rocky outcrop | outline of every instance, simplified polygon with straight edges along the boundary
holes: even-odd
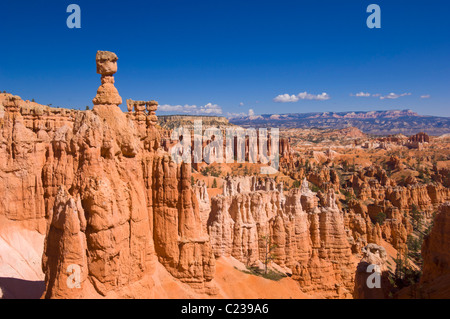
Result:
[[[45,278],[47,287],[45,295],[46,298],[82,298],[84,292],[80,287],[86,284],[86,280],[88,276],[88,257],[86,253],[87,248],[86,231],[87,223],[84,211],[79,197],[75,200],[67,192],[63,186],[61,186],[56,197],[48,236],[45,241],[45,246],[43,258],[43,269],[45,269]],[[70,276],[74,276],[73,281]]]
[[[196,184],[193,187],[199,207],[200,217],[204,231],[207,232],[207,223],[211,210],[211,203],[209,195],[207,189],[206,183],[203,181],[198,180]]]
[[[420,149],[423,147],[424,143],[429,143],[430,141],[429,135],[423,132],[421,132],[409,137],[407,142],[406,145],[407,147],[416,149]]]
[[[380,166],[374,166],[355,173],[347,183],[347,190],[356,195],[356,198],[349,200],[347,204],[351,214],[355,213],[360,215],[366,220],[368,215],[373,224],[379,222],[380,217],[385,218],[381,226],[382,238],[393,245],[396,249],[405,249],[407,237],[412,231],[412,227],[409,216],[414,207],[419,210],[425,219],[430,219],[433,213],[441,203],[449,200],[449,189],[438,183],[428,184],[421,184],[413,182],[413,178],[410,178],[406,186],[400,186],[387,176],[386,172]],[[378,241],[371,241],[374,243],[381,243]],[[391,158],[391,161],[398,162]]]
[[[207,234],[203,231],[198,202],[194,193],[191,188],[191,165],[183,164],[178,168],[175,163],[170,161],[169,156],[164,156],[157,161],[153,169],[153,183],[154,231],[155,249],[160,261],[169,271],[175,277],[185,282],[191,283],[196,288],[204,288],[204,284],[212,280],[214,273],[215,262]]]
[[[5,216],[8,220],[20,221],[22,225],[28,228],[37,230],[41,233],[45,233],[46,224],[45,195],[43,185],[46,181],[41,178],[46,157],[47,150],[50,145],[50,140],[45,130],[39,130],[36,134],[27,127],[24,118],[20,112],[20,108],[23,102],[20,97],[9,95],[3,103],[5,111],[4,117],[0,121],[0,192],[2,199],[0,202],[0,214]]]
[[[158,117],[156,115],[156,111],[158,107],[158,102],[153,100],[149,101],[135,101],[131,99],[127,99],[128,118],[133,121],[138,131],[139,137],[142,139],[152,137],[155,139],[155,145],[148,146],[148,148],[156,149],[160,147],[160,135],[158,131],[155,127],[158,121]]]
[[[370,243],[379,244],[382,242],[382,229],[378,223],[373,224],[368,215],[363,213],[356,213],[352,208],[348,213],[344,214],[344,218],[345,228],[348,233],[348,238],[350,242],[352,250],[354,254],[360,253],[365,246]]]
[[[277,183],[273,178],[257,178],[256,176],[250,177],[240,176],[230,177],[232,176],[227,176],[224,181],[223,186],[223,195],[227,197],[229,196],[233,196],[237,194],[252,192],[261,191],[273,191],[278,190],[281,194],[283,191],[283,182]]]
[[[316,171],[309,173],[307,178],[308,180],[309,181],[317,186],[321,189],[328,191],[330,188],[336,191],[339,191],[340,187],[340,180],[338,175],[334,169],[327,169],[325,168],[318,171]]]
[[[198,203],[191,185],[191,169],[189,165],[177,166],[161,148],[159,133],[155,126],[157,104],[154,100],[144,104],[144,110],[137,109],[135,114],[124,114],[118,107],[122,100],[113,85],[113,75],[117,70],[117,56],[110,52],[99,51],[97,55],[97,72],[102,75],[102,84],[97,93],[92,111],[68,111],[54,116],[53,108],[25,104],[19,97],[9,96],[3,101],[4,111],[1,126],[0,155],[2,159],[0,192],[2,196],[0,214],[10,220],[28,222],[31,228],[47,233],[42,266],[46,279],[45,298],[74,298],[98,295],[108,296],[112,293],[117,295],[155,270],[155,263],[161,262],[173,277],[192,286],[201,292],[215,293],[207,284],[213,279],[215,264],[207,234],[202,226]],[[78,276],[80,281],[72,287],[67,282]]]
[[[423,265],[423,273],[419,285],[417,298],[448,298],[450,294],[450,202],[447,202],[440,206],[439,211],[435,218],[433,227],[429,236],[426,238],[422,247]]]
[[[350,295],[353,288],[353,264],[351,260],[351,249],[344,226],[344,218],[336,203],[336,198],[333,191],[328,192],[326,207],[318,207],[318,200],[315,194],[310,191],[306,182],[301,189],[294,189],[286,196],[277,189],[260,190],[236,193],[232,193],[228,196],[219,195],[211,199],[212,203],[211,214],[207,224],[215,257],[224,256],[231,256],[250,266],[259,264],[265,260],[265,244],[264,237],[269,236],[274,247],[273,254],[274,262],[292,274],[292,278],[298,280],[303,291],[319,291],[328,297],[345,297]]]
[[[194,126],[194,121],[201,121],[203,126],[208,127],[217,127],[222,130],[233,126],[226,117],[214,116],[209,116],[177,115],[159,115],[158,118],[158,123],[163,129],[172,130],[178,127],[184,127],[192,131]]]
[[[68,130],[58,146],[50,148],[49,154],[56,154],[54,161],[49,161],[46,168],[48,176],[62,175],[71,177],[66,183],[66,188],[72,197],[79,197],[78,213],[82,210],[86,220],[84,249],[80,248],[88,266],[78,265],[83,269],[87,269],[89,282],[93,285],[98,293],[105,295],[110,291],[118,289],[141,278],[147,269],[150,255],[153,250],[148,208],[146,204],[146,193],[142,170],[134,169],[142,166],[140,157],[135,156],[142,148],[136,143],[132,143],[136,138],[132,128],[126,126],[127,121],[124,114],[115,106],[111,104],[109,114],[117,119],[117,125],[113,128],[107,124],[112,118],[106,119],[92,112],[87,112],[75,119],[73,131]],[[47,238],[52,238],[51,245],[47,245],[45,253],[50,261],[42,263],[46,274],[58,274],[55,279],[47,281],[46,296],[66,296],[68,289],[65,285],[64,276],[67,272],[60,260],[66,258],[66,238],[57,234],[68,227],[67,223],[72,223],[70,219],[61,218],[58,225],[53,222],[48,232]],[[50,220],[55,220],[55,207],[58,203],[58,194],[55,199],[49,199]],[[58,158],[68,162],[72,161],[71,165],[63,172],[59,172]],[[63,251],[59,255],[54,252],[59,250]]]
[[[387,166],[392,170],[401,170],[405,168],[405,166],[402,162],[400,158],[397,156],[394,155],[390,157],[389,161],[386,162]]]
[[[355,281],[354,297],[357,299],[388,299],[391,288],[389,278],[387,255],[386,250],[381,246],[374,244],[370,244],[362,249],[363,257],[357,267]]]
[[[211,164],[212,163],[242,163],[247,162],[255,164],[272,164],[273,156],[273,152],[277,152],[279,165],[284,166],[288,164],[292,161],[292,151],[290,147],[289,139],[284,138],[280,138],[278,133],[275,134],[270,131],[256,131],[252,129],[247,131],[242,128],[232,126],[228,127],[217,123],[217,127],[213,127],[205,126],[201,121],[203,117],[199,116],[198,120],[200,124],[197,131],[190,123],[192,119],[198,117],[186,117],[190,120],[185,124],[182,123],[178,126],[174,126],[174,130],[170,130],[166,128],[163,132],[162,144],[165,150],[171,154],[174,152],[182,153],[181,148],[191,147],[191,162],[194,168],[199,171],[203,167],[203,163]],[[262,167],[260,171],[264,174],[273,171],[266,167]],[[190,146],[187,141],[190,137]],[[277,142],[278,145],[271,145]]]
[[[375,291],[365,291],[361,284],[365,280],[364,265],[373,261],[382,266],[384,261],[381,245],[385,240],[398,249],[404,249],[412,228],[409,215],[415,205],[428,220],[440,203],[450,199],[450,190],[445,186],[447,171],[436,166],[432,184],[420,185],[414,176],[397,183],[379,165],[355,170],[348,180],[332,162],[342,155],[330,149],[324,152],[311,151],[311,157],[317,155],[321,159],[311,164],[303,157],[294,161],[289,139],[279,138],[281,170],[294,170],[297,181],[306,176],[299,188],[286,189],[280,179],[249,177],[226,177],[223,182],[223,194],[210,198],[204,181],[193,185],[190,164],[176,164],[162,147],[171,134],[157,127],[157,102],[127,99],[128,112],[124,113],[117,106],[123,102],[114,85],[114,75],[117,70],[117,55],[100,50],[97,54],[97,71],[103,78],[91,111],[67,110],[40,105],[9,94],[0,94],[0,215],[2,226],[12,223],[27,230],[40,233],[40,242],[30,250],[42,253],[43,245],[42,272],[36,272],[31,264],[27,270],[40,278],[45,274],[45,298],[129,297],[158,296],[159,275],[188,291],[188,296],[220,296],[222,292],[215,281],[216,258],[224,257],[245,265],[262,268],[267,256],[267,239],[272,249],[269,266],[290,276],[303,292],[327,298],[365,297],[370,298],[381,296]],[[445,212],[436,217],[436,224],[424,247],[425,263],[423,285],[432,296],[435,283],[445,283],[448,260],[439,245],[446,240]],[[19,248],[10,246],[11,238],[2,233],[0,244],[8,247],[10,261],[18,260]],[[393,157],[390,162],[392,168],[398,170],[404,165],[401,159]],[[356,255],[362,251],[364,255],[355,279]],[[416,136],[409,142],[426,143],[426,136]],[[308,180],[321,189],[317,194],[310,190]],[[245,158],[249,157],[250,141],[245,139]],[[5,295],[12,295],[10,290],[2,286]],[[286,178],[288,188],[293,181]],[[29,259],[35,261],[37,252]]]
[[[117,71],[117,62],[118,58],[116,54],[112,52],[106,51],[98,51],[96,56],[97,68],[97,73],[101,75],[101,82],[102,84],[99,88],[96,96],[93,100],[93,105],[118,105],[122,104],[122,99],[114,85],[114,75]]]

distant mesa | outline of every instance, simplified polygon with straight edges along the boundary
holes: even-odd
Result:
[[[389,135],[396,134],[413,135],[422,132],[435,136],[450,133],[450,118],[446,117],[430,116],[424,116],[410,110],[388,110],[386,111],[371,111],[365,112],[361,111],[349,112],[325,112],[303,113],[273,114],[265,114],[258,116],[243,116],[230,118],[230,123],[244,127],[268,127],[291,128],[301,128],[342,129],[352,127],[356,128],[367,134],[380,135]]]

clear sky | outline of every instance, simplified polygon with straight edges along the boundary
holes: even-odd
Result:
[[[76,0],[35,1],[3,1],[1,5],[0,32],[0,89],[43,104],[84,109],[86,105],[90,105],[100,83],[100,76],[96,74],[95,55],[97,50],[108,50],[117,53],[119,69],[115,76],[117,88],[124,101],[128,98],[159,101],[161,108],[172,113],[246,113],[264,114],[269,113],[411,109],[421,114],[450,116],[450,3],[446,0],[409,1],[399,0],[335,0],[283,1],[216,0],[202,1],[176,0],[119,1]],[[68,29],[66,8],[71,2],[81,6],[81,29]],[[381,29],[368,29],[366,8],[371,2],[381,6]]]

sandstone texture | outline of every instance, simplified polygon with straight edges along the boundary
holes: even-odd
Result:
[[[118,58],[113,52],[98,51],[96,57],[97,73],[101,75],[101,84],[93,101],[94,109],[83,111],[49,107],[6,93],[0,95],[0,297],[7,298],[380,298],[390,298],[388,259],[398,254],[408,254],[413,238],[418,238],[428,225],[434,224],[422,247],[423,277],[408,292],[410,297],[436,298],[449,296],[450,206],[450,154],[446,142],[423,133],[407,136],[369,137],[354,127],[318,132],[314,130],[288,130],[279,138],[280,172],[261,174],[262,163],[178,164],[171,158],[170,149],[174,144],[171,135],[174,123],[193,123],[198,117],[167,117],[160,121],[157,116],[158,101],[126,99],[126,113],[118,107],[123,101],[114,84]],[[381,288],[371,289],[367,287],[369,265],[376,265],[381,275]],[[248,161],[252,149],[261,157],[260,149],[246,137],[243,144],[244,158]],[[377,113],[352,114],[340,114],[343,119],[360,118],[378,118]],[[233,125],[223,118],[211,117],[209,121],[224,130]],[[216,139],[202,140],[202,150],[209,149]],[[385,113],[383,117],[395,118],[409,111]],[[277,280],[267,277],[276,273]],[[266,145],[270,153],[270,138]],[[329,115],[316,115],[320,119]]]
[[[96,57],[97,69],[97,73],[101,75],[101,82],[102,84],[99,88],[96,96],[93,100],[94,105],[118,105],[122,104],[122,99],[114,85],[114,79],[113,75],[118,71],[117,62],[118,58],[116,54],[112,52],[104,51],[98,51]]]
[[[258,183],[253,179],[229,180],[224,188],[224,194],[212,198],[211,213],[208,222],[208,227],[212,248],[216,256],[231,256],[249,266],[261,264],[265,259],[265,242],[261,239],[265,236],[273,237],[273,261],[294,279],[299,281],[302,292],[319,292],[328,297],[348,297],[353,287],[353,270],[355,266],[351,257],[351,247],[344,229],[344,216],[337,206],[334,192],[328,193],[326,206],[320,208],[315,194],[310,191],[306,181],[301,189],[297,189],[284,196],[282,188],[275,184],[273,180],[268,179]]]
[[[355,282],[354,298],[359,299],[387,299],[389,296],[389,292],[391,288],[388,272],[388,258],[386,250],[381,246],[374,244],[370,244],[363,248],[363,257],[357,267]],[[379,279],[373,279],[375,273],[378,273]],[[374,286],[369,286],[367,282],[374,284]]]
[[[422,255],[424,259],[423,274],[420,281],[418,290],[417,298],[448,298],[450,295],[450,201],[442,204],[436,217],[430,235],[426,238],[422,248]]]
[[[173,277],[192,286],[201,292],[215,289],[205,287],[213,278],[215,263],[208,237],[202,226],[199,209],[190,179],[191,170],[189,165],[178,166],[171,162],[170,157],[159,148],[159,135],[154,126],[157,103],[153,101],[147,109],[138,111],[144,116],[144,121],[132,114],[123,113],[117,106],[121,100],[112,84],[112,75],[117,71],[116,54],[99,51],[97,55],[97,70],[102,76],[102,85],[94,102],[94,111],[55,110],[47,107],[28,108],[19,97],[7,96],[3,104],[5,113],[2,119],[0,147],[1,167],[0,173],[2,198],[0,216],[46,235],[42,263],[46,286],[44,298],[77,298],[118,294],[156,270],[156,263],[162,263]],[[70,288],[67,283],[75,267],[81,270],[79,287]]]

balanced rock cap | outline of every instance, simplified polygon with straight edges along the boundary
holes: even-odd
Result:
[[[97,73],[102,75],[105,76],[109,76],[115,74],[117,71],[117,62],[118,58],[116,54],[112,52],[108,51],[98,51],[96,55]]]

